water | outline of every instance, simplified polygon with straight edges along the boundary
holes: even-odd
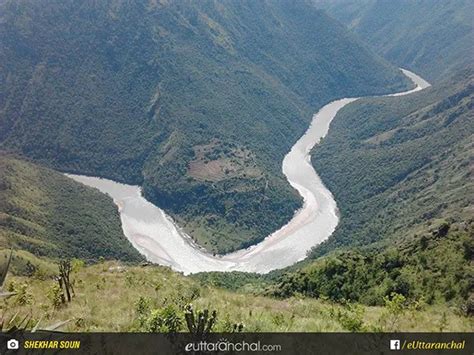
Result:
[[[212,256],[194,243],[191,238],[180,229],[165,212],[142,197],[140,187],[122,184],[106,179],[68,174],[69,177],[88,186],[94,187],[111,196],[119,210],[124,234],[130,241],[149,261],[169,266],[186,274],[207,271],[243,271],[264,273],[291,265],[305,258],[308,251],[328,238],[334,231],[338,223],[337,205],[331,193],[324,185],[310,163],[310,151],[327,133],[331,122],[339,110],[358,98],[345,98],[328,103],[314,115],[310,126],[303,136],[297,141],[283,160],[282,169],[289,182],[300,194],[304,200],[303,207],[297,211],[289,223],[273,233],[257,245],[222,256]],[[403,73],[416,84],[416,88],[405,92],[393,94],[386,96],[397,96],[406,95],[430,86],[426,81],[412,72],[402,69]]]

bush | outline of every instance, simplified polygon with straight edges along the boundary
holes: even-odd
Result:
[[[171,333],[178,332],[182,327],[183,321],[179,313],[173,305],[169,305],[161,309],[156,309],[152,310],[149,316],[145,321],[144,330],[148,332]]]

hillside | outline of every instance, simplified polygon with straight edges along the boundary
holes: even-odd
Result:
[[[472,262],[474,247],[474,221],[450,224],[444,220],[432,224],[429,228],[391,242],[343,251],[338,251],[307,264],[293,272],[286,273],[279,277],[277,284],[272,286],[270,294],[282,297],[287,297],[297,294],[303,294],[309,297],[326,298],[340,302],[346,300],[372,305],[384,305],[384,298],[395,292],[414,302],[418,301],[436,305],[447,304],[465,314],[471,315],[474,311],[474,295],[472,291],[472,277],[474,273]]]
[[[395,1],[385,0],[313,0],[317,8],[323,8],[336,18],[345,24],[358,35],[378,53],[391,62],[403,67],[414,71],[432,83],[447,77],[453,72],[463,67],[472,61],[474,39],[473,30],[473,21],[474,5],[472,1],[466,0],[447,1],[441,0],[399,0]]]
[[[473,213],[471,196],[474,192],[470,159],[473,155],[473,143],[474,125],[472,105],[474,94],[472,69],[468,68],[442,83],[406,97],[371,98],[360,100],[343,108],[333,121],[328,137],[313,152],[312,161],[323,181],[333,193],[341,213],[341,222],[332,237],[315,250],[318,255],[336,247],[360,245],[366,245],[387,237],[394,238],[405,235],[437,219],[448,218],[454,221],[467,221]]]
[[[20,315],[31,314],[30,324],[34,325],[40,320],[40,328],[62,321],[69,321],[61,330],[76,332],[126,332],[130,331],[149,332],[187,331],[184,315],[186,306],[191,303],[194,311],[206,309],[217,312],[217,319],[212,331],[229,332],[240,330],[245,332],[374,331],[438,331],[448,329],[452,331],[469,331],[472,327],[472,320],[443,305],[435,307],[426,304],[405,302],[400,299],[388,300],[385,307],[370,307],[354,304],[339,304],[326,300],[318,300],[296,296],[286,299],[277,299],[248,292],[231,292],[208,285],[202,285],[189,277],[185,277],[164,267],[152,266],[143,267],[127,266],[112,262],[107,262],[85,267],[76,261],[71,277],[75,284],[75,295],[71,302],[63,305],[57,298],[56,282],[43,273],[43,278],[36,275],[29,277],[8,275],[5,289],[18,292],[1,305],[3,316],[9,317],[16,313]]]
[[[101,258],[137,262],[143,260],[142,256],[137,252],[123,235],[118,211],[111,198],[95,190],[77,183],[57,172],[2,153],[0,159],[0,249],[11,248],[27,251],[21,255],[23,267],[37,263],[35,256],[46,256],[54,259],[76,257],[95,262]]]
[[[304,2],[276,1],[100,1],[64,1],[0,0],[0,148],[17,152],[58,170],[105,177],[143,186],[146,197],[170,213],[200,244],[213,251],[222,253],[255,243],[288,221],[302,202],[281,174],[281,160],[291,146],[307,127],[313,113],[324,104],[337,97],[365,95],[399,91],[410,85],[400,72],[372,52],[339,24]]]

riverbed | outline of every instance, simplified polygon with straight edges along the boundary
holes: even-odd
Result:
[[[146,200],[142,195],[140,187],[118,183],[111,180],[87,176],[66,174],[71,178],[88,186],[96,188],[112,197],[119,210],[124,234],[136,249],[146,256],[147,260],[159,264],[169,266],[186,274],[207,271],[242,271],[264,273],[291,265],[305,258],[308,251],[328,238],[334,232],[339,220],[336,202],[331,193],[323,184],[310,162],[310,150],[327,134],[331,122],[340,109],[359,98],[344,98],[330,103],[321,108],[313,117],[310,126],[303,136],[298,140],[285,157],[282,164],[282,170],[288,181],[304,199],[303,206],[286,225],[276,231],[254,246],[222,256],[213,256],[194,243],[190,237],[161,209]],[[417,75],[405,69],[401,69],[417,86],[411,90],[385,96],[398,96],[405,95],[427,88],[430,84]]]

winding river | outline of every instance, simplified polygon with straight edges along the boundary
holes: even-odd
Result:
[[[319,244],[330,236],[338,225],[337,205],[331,193],[324,185],[310,163],[310,151],[327,133],[332,120],[340,109],[359,98],[345,98],[328,103],[314,115],[310,126],[303,136],[298,140],[283,160],[282,169],[289,182],[300,194],[304,200],[303,207],[297,211],[290,222],[264,239],[260,244],[222,256],[212,256],[194,243],[191,238],[180,229],[165,212],[143,198],[140,187],[123,184],[100,178],[66,174],[71,178],[88,186],[96,188],[112,197],[119,210],[124,234],[138,251],[144,254],[149,261],[170,267],[185,274],[207,271],[243,271],[264,273],[291,265],[305,258],[308,251],[314,246]],[[431,85],[415,74],[407,70],[400,70],[416,84],[415,89],[386,96],[400,96],[424,89]]]

